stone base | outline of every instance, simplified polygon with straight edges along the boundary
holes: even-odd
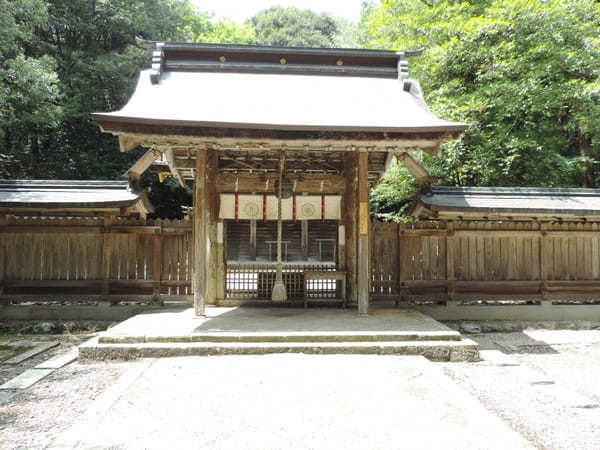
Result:
[[[252,342],[221,343],[199,342],[154,342],[123,344],[102,344],[98,342],[98,337],[79,347],[79,359],[104,360],[131,360],[141,358],[149,358],[191,356],[237,355],[255,355],[281,353],[327,354],[367,354],[390,355],[421,355],[432,361],[479,361],[478,345],[473,341],[466,339],[459,341],[409,341],[387,342],[271,342],[256,343]]]

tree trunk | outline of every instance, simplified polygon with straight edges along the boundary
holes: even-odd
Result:
[[[590,140],[589,136],[580,128],[579,131],[579,143],[580,155],[584,160],[584,171],[583,188],[591,188],[595,187],[595,177],[594,170],[592,162],[588,158],[589,154]]]

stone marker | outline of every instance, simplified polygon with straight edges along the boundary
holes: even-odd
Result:
[[[18,364],[30,358],[46,351],[51,348],[55,347],[59,345],[59,341],[51,341],[53,342],[43,343],[38,345],[34,348],[28,351],[24,352],[9,359],[3,362],[3,364],[14,365]]]
[[[53,372],[53,369],[28,369],[20,375],[12,379],[1,386],[0,387],[1,390],[12,389],[26,389],[32,385],[46,376]]]

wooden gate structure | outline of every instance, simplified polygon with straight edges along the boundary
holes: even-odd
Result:
[[[230,300],[269,300],[281,281],[289,300],[343,300],[357,305],[359,314],[367,314],[370,300],[392,300],[397,303],[453,301],[596,301],[600,296],[600,190],[513,188],[459,188],[430,186],[432,179],[409,153],[417,149],[438,156],[442,142],[457,137],[466,125],[437,119],[426,107],[417,81],[408,77],[405,53],[367,50],[288,48],[230,45],[149,43],[153,48],[152,68],[142,72],[134,95],[121,111],[93,114],[103,131],[117,135],[122,152],[145,146],[147,151],[127,172],[128,182],[0,182],[0,297],[12,301],[25,294],[70,293],[114,302],[124,297],[149,300],[193,298],[197,315],[204,314],[204,305]],[[406,165],[422,186],[411,213],[418,220],[404,224],[370,222],[368,192],[394,160]],[[150,221],[144,218],[150,207],[135,187],[142,173],[152,166],[161,167],[182,183],[193,180],[194,206],[189,219],[181,221]]]
[[[287,281],[289,297],[305,288],[327,297],[333,290],[347,293],[349,302],[358,303],[358,314],[367,314],[369,305],[369,258],[370,252],[369,187],[378,181],[396,155],[423,182],[429,177],[408,152],[417,150],[439,155],[443,141],[456,138],[467,125],[438,119],[425,105],[418,82],[409,78],[404,52],[370,50],[289,48],[231,45],[153,43],[152,69],[142,71],[133,97],[120,111],[92,114],[102,130],[118,136],[122,152],[142,146],[150,149],[127,173],[132,182],[159,159],[179,181],[194,180],[193,226],[195,255],[193,286],[196,314],[204,315],[204,304],[217,302],[232,294],[229,282],[237,282],[239,295],[245,289],[267,294],[273,284],[272,294]],[[302,221],[300,241],[305,242],[314,222],[330,220],[337,222],[337,236],[318,238],[335,242],[336,258],[326,264],[303,252],[301,260],[283,262],[287,244],[279,233],[263,245],[277,246],[277,262],[252,260],[236,266],[227,259],[227,230],[229,221],[277,222],[282,230],[285,224]],[[252,259],[260,252],[253,247]]]

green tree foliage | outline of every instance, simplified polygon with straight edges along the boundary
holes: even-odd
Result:
[[[337,36],[338,28],[336,20],[329,14],[324,13],[318,14],[310,10],[291,7],[287,8],[277,6],[261,11],[249,20],[249,24],[256,29],[257,43],[265,45],[286,46],[333,47]]]
[[[178,28],[190,6],[185,0],[0,0],[0,47],[3,58],[0,80],[0,102],[3,106],[0,121],[2,140],[0,151],[3,163],[0,176],[26,178],[95,178],[106,179],[118,177],[135,158],[135,154],[120,154],[114,137],[103,135],[88,115],[95,111],[110,111],[120,108],[131,94],[140,68],[149,58],[149,51],[135,46],[135,36],[151,39],[186,39]]]
[[[470,127],[459,140],[445,145],[442,159],[423,157],[426,166],[445,183],[462,185],[551,186],[595,186],[600,180],[598,170],[600,147],[600,42],[599,38],[600,4],[587,0],[560,1],[556,0],[476,0],[461,2],[446,0],[386,0],[379,7],[371,6],[366,8],[361,25],[365,45],[401,49],[424,48],[424,56],[411,60],[410,75],[420,79],[429,105],[442,117],[466,122]]]
[[[442,159],[422,155],[424,164],[441,183],[465,185],[550,186],[593,186],[598,184],[599,122],[599,50],[597,32],[600,15],[597,3],[586,1],[560,2],[554,1],[538,2],[525,0],[497,1],[463,2],[441,1],[387,1],[380,7],[367,8],[361,24],[365,45],[400,49],[425,48],[424,55],[411,61],[410,75],[420,79],[429,104],[442,117],[467,122],[470,126],[459,140],[445,145]],[[391,181],[401,186],[409,175],[399,174]],[[386,193],[382,185],[372,194],[375,198]],[[399,210],[403,204],[401,198],[397,204]]]
[[[419,189],[416,180],[402,164],[394,163],[388,170],[375,189],[371,190],[370,203],[372,214],[378,219],[384,221],[394,221],[399,222],[408,220],[407,214],[412,202],[412,198],[417,194]]]
[[[190,38],[191,42],[202,43],[222,43],[245,44],[252,44],[256,43],[256,33],[254,27],[249,24],[239,24],[228,19],[222,19],[215,21],[212,14],[205,12],[192,10],[185,18],[185,24],[183,28]]]

